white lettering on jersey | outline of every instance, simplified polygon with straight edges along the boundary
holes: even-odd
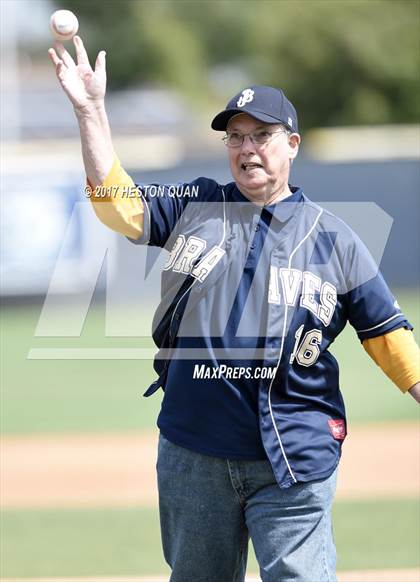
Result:
[[[194,236],[190,236],[180,254],[173,267],[173,271],[177,272],[181,272],[185,274],[190,273],[193,265],[193,263],[204,250],[206,247],[206,241],[200,238]]]
[[[254,97],[254,91],[251,89],[246,89],[244,90],[243,90],[241,95],[237,102],[237,107],[242,107],[246,104],[252,102]]]
[[[211,271],[216,265],[226,252],[218,246],[212,248],[194,268],[191,274],[202,283]]]
[[[337,302],[337,291],[335,287],[330,283],[326,281],[323,284],[321,288],[320,299],[320,303],[318,311],[318,317],[326,327],[330,324],[332,317],[334,313]]]
[[[303,272],[297,269],[279,268],[274,265],[270,265],[270,272],[268,294],[268,303],[280,305],[281,301],[280,285],[279,280],[281,281],[282,292],[285,304],[289,306],[295,306],[297,303],[300,289],[302,288],[300,300],[300,306],[310,311],[326,326],[330,325],[337,303],[337,292],[336,287],[327,281],[323,283],[317,275],[308,271]],[[319,291],[319,304],[315,296]]]
[[[303,275],[302,294],[300,304],[303,308],[304,307],[312,312],[318,317],[318,304],[315,299],[315,292],[320,290],[321,286],[321,280],[319,277],[308,271],[304,271]]]
[[[302,271],[295,269],[281,268],[280,271],[281,281],[284,298],[285,303],[290,306],[295,305],[297,296],[302,278]]]
[[[194,266],[196,260],[205,249],[207,244],[205,240],[195,236],[191,236],[186,240],[184,234],[179,234],[170,253],[170,255],[164,267],[164,270],[172,270],[179,273],[190,274],[196,278],[202,283],[226,252],[218,246],[213,247],[199,262],[198,264]]]
[[[269,285],[268,298],[268,302],[272,304],[280,304],[279,279],[278,272],[278,268],[271,264],[270,269]]]
[[[177,237],[177,238],[173,246],[168,259],[163,268],[163,270],[168,270],[172,268],[178,255],[185,243],[185,236],[181,234]]]

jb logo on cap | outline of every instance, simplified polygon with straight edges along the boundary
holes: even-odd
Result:
[[[237,107],[242,107],[246,104],[252,102],[254,97],[254,91],[251,89],[246,89],[242,91],[242,95],[240,97],[237,102]]]

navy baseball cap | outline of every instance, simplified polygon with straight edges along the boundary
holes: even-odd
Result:
[[[296,110],[292,104],[287,98],[282,90],[268,86],[253,85],[243,90],[232,98],[228,103],[225,109],[214,118],[211,125],[212,129],[219,131],[225,131],[229,120],[234,116],[240,113],[246,113],[258,120],[268,123],[281,123],[294,133],[298,133],[298,123]]]

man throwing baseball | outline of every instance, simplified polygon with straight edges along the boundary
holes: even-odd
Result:
[[[154,245],[169,250],[163,272],[161,302],[154,319],[153,336],[159,350],[154,363],[158,378],[146,391],[146,397],[162,387],[164,395],[158,421],[160,432],[157,470],[163,551],[172,571],[171,582],[242,582],[246,571],[248,543],[251,537],[263,582],[335,582],[336,556],[331,524],[331,511],[342,444],[347,432],[344,404],[339,387],[338,365],[328,348],[349,320],[365,349],[400,389],[420,401],[418,350],[409,324],[363,243],[344,222],[312,202],[299,187],[289,184],[290,169],[300,147],[297,112],[282,90],[263,85],[243,88],[212,121],[212,128],[223,133],[233,181],[225,186],[205,177],[180,185],[198,196],[170,196],[170,186],[162,184],[156,197],[146,184],[134,185],[115,154],[104,104],[106,86],[105,53],[101,52],[92,71],[81,38],[74,37],[77,65],[60,43],[49,51],[61,85],[71,101],[79,124],[84,162],[94,210],[101,221],[136,244]],[[127,187],[138,189],[136,198],[122,196]]]

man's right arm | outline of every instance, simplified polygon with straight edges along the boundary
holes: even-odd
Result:
[[[104,103],[106,84],[105,52],[101,51],[97,57],[94,71],[91,67],[81,37],[75,36],[73,40],[77,57],[77,64],[60,43],[55,43],[54,48],[49,50],[50,57],[55,67],[57,76],[62,87],[73,105],[80,131],[82,154],[88,183],[92,190],[91,198],[95,212],[102,222],[114,230],[135,239],[139,238],[143,231],[143,204],[138,196],[128,197],[127,192],[134,189],[134,183],[121,167],[114,151],[109,124]]]
[[[107,226],[113,230],[130,238],[136,240],[142,237],[144,225],[144,207],[140,197],[139,192],[132,179],[123,169],[118,158],[114,156],[113,162],[108,175],[95,189],[89,179],[86,191],[89,195],[94,210],[98,218]]]
[[[81,142],[82,154],[87,178],[91,186],[94,188],[102,184],[110,172],[115,157],[107,114],[106,113],[104,101],[100,101],[86,104],[80,107],[75,106],[74,109],[79,126]]]

